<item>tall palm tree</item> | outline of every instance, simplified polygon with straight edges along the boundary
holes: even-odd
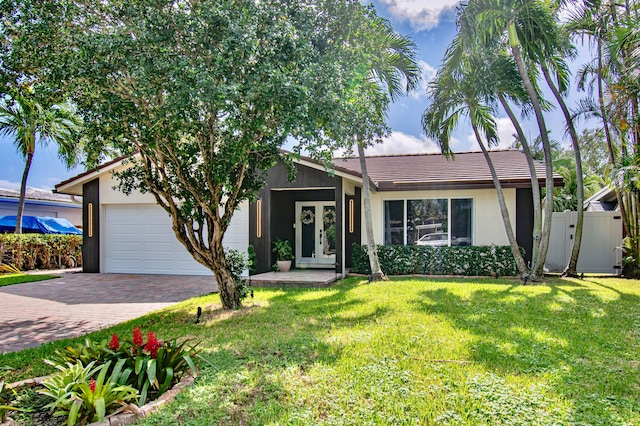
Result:
[[[375,15],[371,23],[377,36],[373,41],[374,49],[370,52],[373,59],[367,72],[365,85],[369,89],[375,91],[384,91],[391,100],[395,100],[405,93],[414,90],[421,78],[420,69],[416,61],[415,45],[413,41],[395,32],[389,21]],[[370,183],[366,162],[365,148],[370,142],[359,137],[356,141],[363,183],[364,213],[365,228],[367,240],[367,248],[373,281],[385,278],[379,262],[373,231]],[[382,113],[386,113],[386,108]]]
[[[555,3],[538,0],[471,0],[461,10],[458,18],[459,34],[466,48],[470,48],[479,42],[488,46],[502,45],[507,39],[507,49],[513,57],[532,106],[543,143],[545,156],[546,186],[547,194],[553,194],[553,168],[547,128],[543,112],[543,107],[535,83],[531,78],[534,69],[526,64],[543,62],[550,52],[554,52],[558,43],[558,34],[555,19]],[[539,245],[538,262],[532,266],[534,275],[542,275],[550,238],[553,204],[548,202],[545,206],[545,218],[541,240]]]
[[[54,105],[49,108],[45,108],[30,95],[20,95],[13,99],[9,99],[4,103],[0,105],[0,135],[14,137],[17,151],[25,158],[25,165],[21,181],[20,196],[16,218],[15,234],[22,234],[22,220],[25,202],[28,176],[36,148],[36,141],[41,145],[45,145],[52,141],[57,144],[59,157],[64,161],[67,167],[71,167],[77,163],[79,150],[78,136],[81,125],[81,119],[76,115],[73,107],[68,103]]]
[[[500,181],[487,148],[498,143],[496,124],[494,119],[495,111],[491,105],[495,104],[490,79],[487,79],[487,61],[481,50],[464,52],[455,59],[456,68],[452,69],[446,66],[440,69],[436,77],[429,85],[430,106],[423,114],[422,122],[425,132],[436,140],[444,155],[452,155],[449,144],[450,135],[462,116],[467,116],[470,121],[478,144],[488,165],[497,194],[501,214],[506,232],[518,270],[522,276],[528,275],[529,271],[519,248],[513,228]],[[486,138],[486,147],[482,135]]]

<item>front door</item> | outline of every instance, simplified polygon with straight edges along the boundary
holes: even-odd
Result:
[[[296,202],[296,267],[334,267],[335,262],[336,240],[336,217],[335,202],[321,201],[323,202]]]

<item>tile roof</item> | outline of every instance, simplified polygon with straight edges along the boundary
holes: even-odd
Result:
[[[377,156],[367,157],[367,169],[371,180],[379,190],[441,189],[493,187],[493,181],[482,152],[468,152],[466,153],[457,153],[453,159],[448,159],[440,154],[424,154]],[[490,151],[491,158],[501,182],[504,187],[530,187],[530,177],[525,155],[521,152],[514,150]],[[359,174],[361,172],[358,158],[351,158],[347,159],[337,158],[333,163],[338,167],[345,168]],[[536,160],[535,165],[540,185],[544,184],[545,172],[543,163]],[[562,179],[557,173],[554,177],[555,186],[562,186]]]
[[[66,203],[74,205],[77,204],[72,201],[68,195],[61,194],[55,193],[49,190],[33,188],[27,188],[26,193],[26,200],[52,201],[62,203]],[[0,197],[13,198],[20,198],[20,192],[16,190],[0,188]]]

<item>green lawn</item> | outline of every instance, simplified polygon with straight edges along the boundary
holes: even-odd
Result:
[[[58,278],[58,276],[50,275],[39,275],[17,274],[2,274],[0,277],[0,287],[16,284],[24,283],[29,282],[34,282],[46,280],[54,278]]]
[[[430,280],[395,279],[390,282],[368,284],[352,277],[334,288],[314,290],[256,290],[255,299],[244,302],[248,307],[236,312],[220,312],[217,295],[197,298],[168,309],[94,335],[102,339],[140,324],[144,331],[157,330],[161,338],[184,336],[201,339],[200,348],[213,367],[201,362],[202,371],[194,386],[181,394],[171,406],[143,421],[143,425],[282,424],[473,424],[640,424],[640,282],[589,277],[583,281],[551,279],[543,285],[523,286],[510,279]],[[0,355],[0,366],[9,365],[18,369],[9,373],[9,380],[49,372],[39,360],[63,343],[58,343],[14,354]],[[198,305],[205,309],[201,325],[192,324]]]

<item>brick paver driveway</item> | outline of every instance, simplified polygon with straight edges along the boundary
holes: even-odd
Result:
[[[143,275],[109,274],[89,274],[75,273],[51,280],[0,287],[0,352],[14,351],[37,346],[45,342],[80,335],[128,320],[192,297],[218,291],[214,277],[194,276]]]

